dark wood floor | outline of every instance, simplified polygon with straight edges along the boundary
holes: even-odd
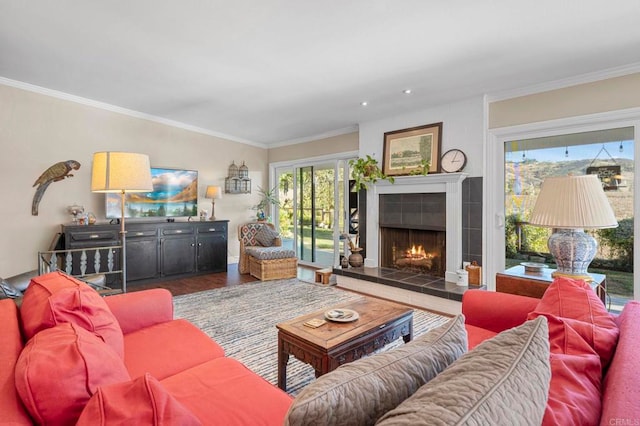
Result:
[[[184,278],[173,280],[160,281],[146,284],[130,284],[127,291],[138,291],[153,288],[164,288],[169,290],[174,296],[230,286],[240,285],[258,280],[249,274],[239,274],[237,264],[229,264],[227,273],[217,273]],[[314,269],[298,266],[298,278],[303,279],[313,279]]]

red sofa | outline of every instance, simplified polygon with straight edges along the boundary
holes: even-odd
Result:
[[[613,351],[613,356],[607,366],[599,358],[588,351],[583,355],[577,354],[579,345],[573,342],[561,346],[553,344],[559,333],[553,331],[553,324],[560,324],[562,332],[572,333],[575,320],[559,318],[558,312],[548,316],[550,327],[552,376],[550,394],[563,393],[565,406],[558,409],[558,401],[548,403],[544,424],[595,424],[608,425],[627,425],[640,424],[640,357],[637,352],[640,339],[640,301],[628,302],[620,316],[609,316],[618,328],[617,341],[609,350]],[[469,290],[464,293],[462,306],[469,343],[469,349],[505,330],[519,325],[536,315],[549,303],[542,304],[542,300],[517,295],[479,290]],[[579,301],[571,298],[563,288],[548,297],[558,296],[563,305],[561,311],[566,312],[584,304],[584,300],[588,299],[586,318],[596,318],[600,315],[608,315],[595,295],[586,288]],[[586,387],[583,382],[590,369],[584,366],[583,360],[602,367],[596,380],[589,382]],[[566,356],[578,361],[573,372],[571,362],[554,364],[554,357]],[[571,415],[582,416],[590,410],[596,410],[595,416],[577,422]],[[597,331],[589,327],[592,341],[597,341]],[[567,384],[567,377],[572,375],[576,382]],[[576,289],[568,288],[571,293]],[[571,312],[565,315],[575,315]],[[575,387],[572,393],[571,385]]]
[[[242,424],[281,425],[292,401],[291,397],[249,370],[239,362],[224,356],[223,348],[186,320],[173,319],[172,296],[167,290],[157,289],[112,296],[95,301],[82,286],[66,275],[57,272],[34,278],[19,309],[12,299],[0,300],[0,422],[17,425],[38,423],[59,424],[73,424],[79,415],[79,424],[102,424],[129,418],[129,423],[150,424],[161,419],[167,424]],[[53,324],[34,326],[34,319],[46,309],[43,318]],[[120,336],[103,319],[115,316]],[[65,288],[53,295],[42,289],[53,284]],[[32,303],[35,294],[39,292],[46,305]],[[63,324],[65,315],[81,327]],[[69,399],[72,408],[60,409]],[[28,340],[25,333],[35,335]]]

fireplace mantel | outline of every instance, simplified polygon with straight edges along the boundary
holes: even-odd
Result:
[[[456,281],[456,270],[462,267],[462,183],[468,175],[464,173],[444,173],[424,176],[408,176],[396,177],[394,185],[386,181],[381,181],[371,186],[367,193],[367,225],[366,229],[367,255],[365,262],[365,267],[379,267],[379,194],[436,193],[446,193],[446,264],[445,281]]]

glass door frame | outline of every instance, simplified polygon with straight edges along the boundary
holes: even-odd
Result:
[[[334,162],[334,187],[338,188],[339,180],[339,165],[342,160],[342,168],[344,169],[343,192],[347,198],[349,189],[348,181],[350,177],[349,172],[348,160],[358,157],[359,153],[358,151],[345,152],[301,159],[270,163],[269,166],[269,188],[277,184],[278,171],[289,169],[293,174],[293,217],[297,218],[298,199],[297,198],[297,189],[298,182],[297,169],[304,167],[312,167],[325,165],[330,162]],[[349,216],[348,203],[344,201],[341,209],[335,207],[333,220],[336,225],[342,222],[344,228],[347,226]],[[340,246],[341,242],[340,237],[341,233],[348,232],[344,229],[340,229],[337,225],[333,228],[334,250],[334,255],[333,266],[339,265]],[[296,249],[299,243],[298,226],[293,226],[293,245]],[[276,208],[271,215],[274,219],[274,224],[279,230],[279,213]],[[340,206],[339,191],[334,191],[334,206]],[[317,266],[313,262],[303,261],[298,262],[303,265]],[[340,219],[340,214],[342,217],[342,221]]]
[[[485,243],[483,265],[488,290],[495,291],[495,279],[496,273],[503,271],[505,266],[505,237],[504,176],[505,143],[511,141],[592,131],[623,127],[634,127],[634,152],[638,152],[640,136],[640,108],[634,108],[629,110],[608,112],[548,121],[487,130],[485,149],[485,176],[483,189],[485,193],[483,238]],[[633,300],[640,300],[640,239],[634,237],[634,281]],[[640,210],[640,163],[636,155],[634,162],[634,217]],[[634,235],[640,235],[640,220],[634,220]]]

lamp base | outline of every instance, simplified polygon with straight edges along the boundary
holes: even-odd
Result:
[[[594,281],[593,277],[590,275],[586,274],[582,274],[578,275],[562,273],[558,271],[554,271],[551,275],[553,278],[560,277],[568,278],[578,280],[582,280],[587,282],[591,282]]]
[[[564,276],[577,279],[590,279],[587,269],[589,265],[595,256],[597,249],[597,242],[591,235],[587,234],[581,229],[559,229],[548,239],[548,247],[556,262],[557,266],[557,270],[553,276]]]

